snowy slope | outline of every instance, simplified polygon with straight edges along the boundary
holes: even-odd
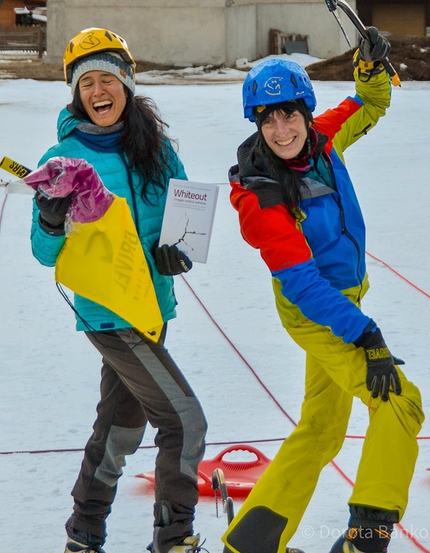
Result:
[[[281,442],[266,441],[284,437],[294,428],[287,415],[298,421],[303,385],[303,355],[282,329],[274,307],[269,274],[259,256],[240,237],[236,215],[228,200],[227,170],[235,161],[236,146],[255,129],[241,115],[241,83],[176,86],[138,86],[138,92],[153,97],[170,126],[169,133],[176,140],[190,180],[222,183],[208,264],[197,264],[185,279],[176,277],[179,318],[169,325],[168,347],[201,399],[209,424],[207,458],[212,458],[230,442],[262,441],[254,444],[272,458]],[[83,335],[74,331],[74,316],[55,288],[52,270],[41,266],[32,258],[29,241],[31,195],[10,194],[4,205],[4,189],[0,188],[0,206],[5,205],[0,230],[0,453],[0,473],[0,542],[4,550],[62,552],[64,545],[64,523],[72,507],[70,494],[82,457],[82,451],[58,451],[82,449],[91,431],[98,394],[100,358]],[[392,109],[376,128],[345,154],[368,225],[368,251],[390,265],[428,294],[421,292],[369,256],[368,265],[372,286],[362,308],[378,322],[392,351],[406,361],[406,373],[422,389],[425,411],[429,411],[430,386],[428,357],[430,310],[430,262],[428,252],[430,157],[428,153],[430,114],[428,109],[429,83],[408,83],[393,91]],[[5,155],[33,168],[43,152],[56,141],[55,125],[58,112],[69,100],[69,89],[61,83],[0,80],[1,157]],[[135,474],[154,468],[153,429],[148,429],[143,449],[129,459],[108,526],[107,553],[132,553],[143,550],[151,538],[152,498]],[[346,525],[348,516],[346,504],[352,487],[331,464],[323,471],[319,487],[292,544],[314,553],[326,551]],[[430,486],[430,446],[424,438],[403,526],[418,539],[425,551],[430,549],[428,509]],[[211,553],[223,550],[219,538],[226,525],[226,517],[216,518],[214,501],[203,497],[197,509],[196,526]],[[353,92],[352,83],[315,82],[319,113]],[[335,462],[353,479],[363,440],[349,437]],[[356,403],[348,434],[361,437],[366,430],[367,409]],[[389,553],[412,553],[420,549],[398,531]],[[282,411],[254,376],[251,367],[281,406]],[[421,436],[430,437],[430,423],[426,420]],[[203,303],[229,341],[208,316],[198,299]],[[46,453],[14,453],[10,452],[54,450]],[[246,364],[231,344],[245,357]]]

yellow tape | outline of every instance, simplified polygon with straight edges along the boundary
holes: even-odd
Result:
[[[31,170],[24,166],[20,164],[5,156],[0,162],[0,168],[11,173],[19,178],[25,177]]]

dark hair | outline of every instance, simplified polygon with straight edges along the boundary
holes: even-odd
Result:
[[[295,207],[302,197],[301,190],[304,184],[295,171],[283,160],[276,155],[269,147],[265,141],[259,129],[256,146],[259,148],[265,159],[265,163],[270,176],[278,183],[281,190],[283,200],[290,215],[296,218],[297,214],[295,210]]]
[[[169,157],[168,140],[165,131],[168,126],[162,119],[153,100],[147,97],[139,96],[134,96],[124,87],[128,93],[126,104],[122,116],[124,125],[119,144],[122,151],[126,154],[130,169],[139,175],[142,186],[141,195],[144,200],[151,204],[148,192],[149,184],[151,183],[162,190],[166,188],[169,166]],[[80,96],[79,87],[77,87],[70,107],[73,114],[82,119],[91,121],[84,107]]]
[[[263,155],[270,175],[280,186],[284,202],[290,215],[297,219],[296,206],[302,198],[303,187],[307,187],[296,171],[292,169],[286,161],[277,156],[267,144],[261,130],[264,119],[258,123],[257,147]],[[292,113],[296,110],[303,114],[306,127],[313,119],[310,110],[300,101],[296,105],[279,107],[275,109],[280,109],[288,114]],[[310,139],[308,133],[308,137],[301,152],[299,153],[298,157],[310,154]],[[266,114],[272,113],[273,109]]]

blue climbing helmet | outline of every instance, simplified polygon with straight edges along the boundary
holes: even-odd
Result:
[[[242,90],[244,117],[248,119],[252,122],[255,122],[254,110],[259,106],[263,106],[297,100],[301,99],[312,113],[316,106],[316,97],[309,76],[301,66],[294,62],[276,58],[272,58],[259,64],[249,71],[245,79]]]

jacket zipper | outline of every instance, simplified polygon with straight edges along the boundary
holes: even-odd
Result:
[[[129,166],[123,154],[121,158],[124,164],[127,173],[128,183],[130,190],[132,201],[132,205],[131,207],[133,211],[134,218],[137,234],[140,241],[140,232],[137,206],[136,197],[136,192],[133,186],[132,174]]]
[[[337,199],[334,195],[334,200],[338,206],[340,214],[341,224],[341,232],[350,239],[353,244],[357,250],[358,260],[356,267],[356,274],[357,278],[360,283],[359,293],[357,300],[359,304],[361,303],[362,291],[362,281],[360,278],[359,272],[358,270],[360,258],[360,248],[358,243],[355,238],[351,235],[346,227],[345,215],[341,199],[337,189],[333,168],[330,159],[325,160],[325,152],[323,152],[321,158],[329,172],[333,183],[335,192],[339,195]],[[319,172],[317,163],[315,163],[315,169],[320,178],[324,182],[323,176]]]

